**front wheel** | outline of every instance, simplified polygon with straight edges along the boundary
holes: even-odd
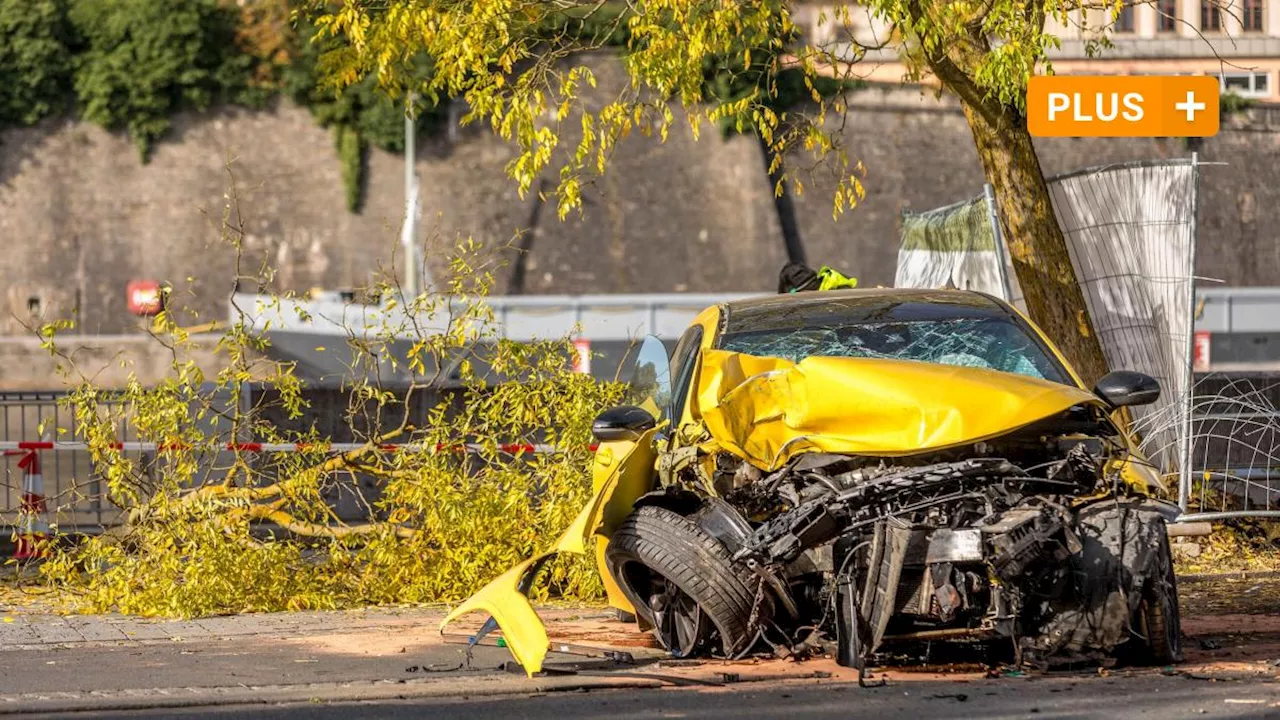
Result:
[[[1161,568],[1160,574],[1148,580],[1134,618],[1134,627],[1139,636],[1133,639],[1138,645],[1136,659],[1140,664],[1159,665],[1168,665],[1181,660],[1181,633],[1177,589],[1171,551],[1166,532],[1161,541],[1159,564]]]
[[[606,550],[606,563],[609,571],[646,625],[650,626],[661,645],[676,657],[686,657],[718,647],[726,655],[735,655],[754,640],[756,628],[751,626],[756,595],[745,572],[734,567],[727,548],[692,521],[665,508],[645,506],[632,513],[613,534]]]

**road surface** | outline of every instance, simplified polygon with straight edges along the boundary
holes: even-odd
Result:
[[[280,706],[203,708],[181,711],[171,709],[94,716],[101,719],[150,718],[206,718],[214,720],[340,720],[435,718],[519,718],[559,720],[567,717],[604,720],[662,718],[695,718],[735,720],[758,717],[783,717],[793,720],[860,717],[918,719],[969,718],[1104,718],[1112,720],[1135,718],[1259,718],[1280,716],[1280,687],[1273,683],[1209,682],[1181,677],[1143,676],[1108,678],[1005,679],[974,682],[918,682],[864,690],[851,683],[790,683],[732,689],[615,690],[523,696],[484,700],[440,699],[329,704],[299,703]]]
[[[1186,662],[1173,668],[1022,675],[988,670],[974,664],[880,669],[886,687],[859,689],[852,672],[831,660],[661,663],[649,636],[617,622],[600,608],[544,609],[553,641],[628,650],[641,662],[632,668],[607,668],[570,655],[552,653],[549,663],[576,663],[588,673],[529,678],[501,667],[511,658],[503,647],[478,647],[469,668],[459,638],[442,638],[437,630],[443,612],[437,608],[388,608],[363,611],[264,614],[170,622],[108,616],[63,617],[22,606],[0,607],[0,714],[43,713],[51,717],[167,717],[256,718],[564,717],[847,717],[851,715],[929,720],[947,717],[1280,717],[1280,580],[1270,577],[1183,588]]]

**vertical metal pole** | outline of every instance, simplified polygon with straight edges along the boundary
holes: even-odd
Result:
[[[1192,183],[1191,193],[1189,255],[1187,283],[1187,332],[1185,352],[1186,366],[1184,377],[1184,386],[1185,406],[1182,420],[1179,489],[1179,505],[1184,513],[1188,511],[1192,477],[1191,466],[1192,450],[1191,423],[1194,404],[1193,390],[1194,380],[1194,342],[1195,286],[1194,282],[1198,234],[1198,152],[1193,152],[1191,159]]]
[[[990,183],[985,183],[984,188],[984,194],[988,211],[988,215],[992,231],[995,251],[998,264],[998,269],[1005,300],[1013,303],[1013,295],[1008,273],[1007,261],[993,187]]]
[[[252,416],[255,405],[252,397],[253,387],[249,382],[241,382],[240,386],[238,416],[238,433],[235,438],[235,442],[252,442]]]
[[[403,292],[407,298],[412,299],[419,294],[417,269],[418,263],[418,255],[416,249],[416,207],[417,193],[415,167],[416,152],[415,141],[416,132],[414,116],[416,93],[408,93],[404,120],[405,188],[405,216],[402,231],[402,243],[404,262]]]

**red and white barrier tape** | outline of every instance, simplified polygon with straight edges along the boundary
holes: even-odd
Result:
[[[262,453],[317,452],[349,452],[370,447],[368,443],[223,443],[216,446],[227,451]],[[0,441],[0,449],[9,453],[15,451],[88,451],[89,443],[75,441]],[[111,445],[113,449],[129,452],[157,452],[165,450],[178,450],[187,447],[179,443],[119,442]],[[541,454],[560,452],[562,448],[547,444],[534,444],[510,443],[495,446],[502,452],[512,454],[524,453]],[[389,452],[419,452],[430,446],[420,443],[387,444],[374,444],[377,449]],[[467,443],[454,445],[438,444],[433,448],[436,452],[468,450],[473,452],[495,447],[479,443]],[[597,446],[591,445],[589,449],[594,451]]]
[[[23,470],[23,491],[18,519],[14,529],[17,541],[13,555],[14,560],[28,560],[46,555],[44,543],[49,534],[50,527],[45,517],[47,508],[44,495],[40,451],[89,451],[89,443],[74,441],[0,441],[0,456],[19,456],[18,466]],[[366,443],[223,443],[215,446],[227,451],[257,453],[324,452],[348,452],[371,447]],[[495,447],[502,452],[514,455],[527,454],[547,454],[562,451],[559,447],[547,444],[506,443]],[[120,442],[111,445],[119,451],[156,452],[183,449],[184,445],[176,443]],[[474,452],[495,448],[479,442],[453,445],[437,444],[434,452]],[[431,446],[420,443],[384,444],[372,446],[387,452],[419,452]],[[592,444],[589,449],[594,452],[598,446]]]

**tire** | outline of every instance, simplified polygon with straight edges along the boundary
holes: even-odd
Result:
[[[705,532],[694,522],[669,510],[647,505],[634,511],[613,534],[606,550],[606,564],[612,576],[634,606],[644,626],[651,626],[659,642],[676,657],[687,657],[719,648],[726,656],[734,656],[755,640],[757,627],[749,627],[756,595],[754,579],[747,570],[735,568],[725,546]],[[759,621],[767,618],[765,607],[761,607]]]
[[[1181,633],[1177,589],[1171,551],[1166,533],[1162,539],[1160,553],[1161,575],[1148,581],[1143,590],[1142,598],[1134,618],[1134,627],[1140,637],[1133,639],[1137,645],[1134,659],[1138,664],[1160,666],[1172,664],[1181,661]]]
[[[615,619],[619,622],[625,624],[636,623],[636,616],[632,613],[616,608],[614,608]]]
[[[1127,665],[1167,665],[1179,659],[1181,632],[1178,611],[1176,582],[1165,520],[1158,511],[1143,506],[1142,502],[1108,500],[1084,506],[1077,513],[1077,533],[1083,547],[1068,562],[1068,576],[1074,578],[1071,589],[1052,604],[1050,617],[1035,628],[1031,648],[1044,659],[1062,653],[1107,653]]]

